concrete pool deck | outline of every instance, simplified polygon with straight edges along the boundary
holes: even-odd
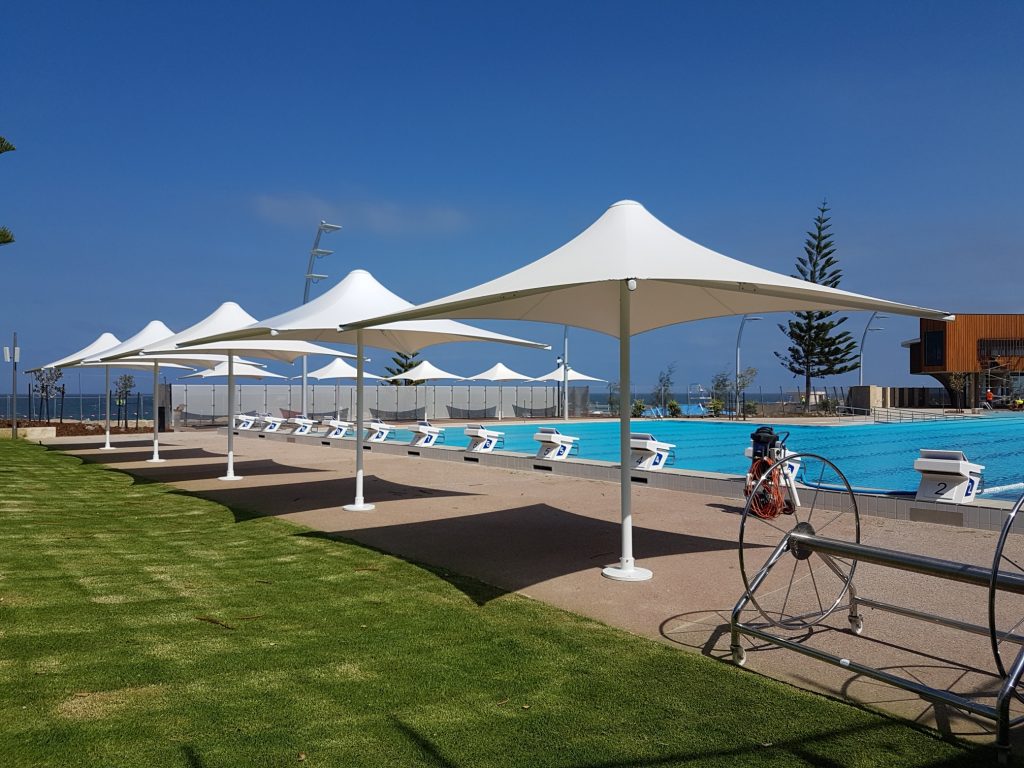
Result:
[[[230,507],[239,521],[270,515],[422,563],[472,577],[505,591],[516,592],[653,639],[726,661],[730,658],[728,616],[743,590],[737,559],[737,536],[742,503],[732,496],[634,486],[634,544],[638,562],[654,571],[654,580],[638,583],[613,582],[601,577],[600,568],[617,560],[619,545],[618,487],[606,481],[452,461],[438,461],[374,451],[366,456],[366,498],[378,507],[371,513],[346,513],[340,508],[354,497],[354,451],[324,449],[318,444],[264,440],[236,440],[236,472],[245,478],[231,484],[216,480],[224,466],[224,435],[209,431],[168,433],[160,438],[164,464],[147,464],[152,443],[135,435],[112,439],[118,451],[98,451],[101,441],[79,438],[47,439],[47,446],[150,480],[159,481]],[[987,704],[997,683],[987,635],[970,635],[868,609],[863,637],[850,635],[844,613],[831,616],[824,626],[797,638],[842,656],[963,694],[980,695]],[[779,648],[745,641],[748,669],[814,691],[890,712],[952,735],[991,739],[992,722],[969,718],[954,709]],[[986,591],[982,589],[860,564],[855,581],[862,595],[987,625]],[[864,516],[863,542],[990,567],[997,536],[993,531]],[[1024,600],[1011,595],[1007,603],[1009,614],[1024,618]]]

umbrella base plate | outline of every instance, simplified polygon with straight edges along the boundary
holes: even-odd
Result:
[[[230,475],[226,476],[222,476],[217,479],[224,481],[235,481],[243,479],[243,477],[238,475]]]
[[[342,507],[343,510],[349,512],[368,512],[375,509],[375,505],[364,503],[358,504],[349,504]]]
[[[653,572],[644,568],[635,567],[628,569],[623,569],[620,565],[606,567],[602,571],[602,575],[607,578],[620,581],[643,581],[650,580],[653,576]]]

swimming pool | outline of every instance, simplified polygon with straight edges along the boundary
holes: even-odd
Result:
[[[984,465],[985,499],[1016,499],[1024,490],[1024,417],[1004,416],[972,419],[896,424],[861,424],[838,426],[775,426],[776,431],[791,432],[786,446],[792,451],[818,454],[831,459],[856,487],[913,492],[920,481],[912,466],[921,448],[962,450],[971,461]],[[750,433],[760,424],[755,420],[740,423],[656,420],[634,420],[631,425],[634,432],[647,432],[677,446],[674,468],[743,475],[748,465],[742,451],[750,445]],[[593,422],[564,424],[552,423],[505,426],[490,423],[489,427],[505,432],[505,450],[533,454],[538,446],[531,438],[540,426],[555,426],[563,432],[580,437],[580,458],[619,462],[618,422]],[[464,446],[468,441],[457,428],[447,429],[447,445]],[[407,433],[395,437],[407,440]]]

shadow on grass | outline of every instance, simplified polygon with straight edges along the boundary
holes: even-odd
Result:
[[[297,535],[352,541],[401,558],[415,564],[440,569],[443,578],[448,571],[471,576],[505,591],[515,591],[560,577],[589,570],[597,577],[601,568],[617,560],[621,531],[620,523],[595,519],[543,504],[525,506],[483,513],[354,529],[339,533],[303,532]],[[734,541],[634,526],[634,535],[644,542],[645,557],[651,558],[735,549]]]
[[[75,443],[67,442],[53,442],[44,444],[47,449],[57,451],[97,450],[103,447],[105,441],[104,436],[101,434],[88,442],[79,442]],[[151,434],[147,438],[143,438],[127,440],[112,440],[112,445],[117,448],[132,447],[140,447],[152,444]]]
[[[195,748],[190,745],[183,745],[181,749],[186,765],[190,768],[206,768],[207,764],[199,755]]]
[[[840,768],[859,762],[864,756],[851,752],[849,760],[840,760],[827,757],[821,752],[829,751],[827,743],[838,739],[869,745],[868,749],[878,752],[875,733],[900,725],[931,735],[927,729],[879,714],[881,722],[799,736],[779,741],[761,742],[751,739],[749,744],[719,749],[708,749],[697,751],[676,751],[658,756],[625,758],[614,760],[602,760],[570,763],[573,768],[656,768],[670,766],[716,764],[731,760],[745,764],[788,764],[796,762],[821,768]],[[473,764],[468,761],[460,763],[444,755],[441,746],[408,724],[392,718],[393,726],[420,749],[421,757],[429,764],[445,768],[469,768]],[[927,764],[928,768],[979,768],[997,765],[997,750],[992,746],[963,744],[963,753]],[[825,745],[825,749],[814,749],[817,744]],[[1014,760],[1013,765],[1020,765],[1019,760]]]
[[[242,487],[236,484],[226,484],[222,487],[192,491],[176,489],[172,492],[201,498],[222,504],[232,512],[236,522],[316,510],[333,510],[340,514],[347,514],[339,508],[353,501],[355,496],[355,477],[346,477],[277,484],[272,486]],[[449,489],[428,488],[392,482],[375,476],[366,476],[366,487],[372,487],[375,499],[389,500],[465,496],[479,495],[471,492]],[[274,464],[281,474],[296,473],[329,472],[323,469],[293,468]],[[247,474],[259,474],[250,471],[250,462],[236,464],[236,472],[243,477]],[[179,478],[167,477],[168,482]],[[265,474],[274,474],[269,470]]]
[[[99,453],[72,454],[85,462],[103,464],[112,466],[120,464],[146,461],[152,457],[152,443],[150,442],[147,449],[139,450],[125,450],[121,449]],[[169,461],[185,459],[206,458],[214,458],[223,455],[199,448],[181,448],[161,445],[159,451],[160,457]],[[64,446],[47,446],[48,449],[65,452]]]

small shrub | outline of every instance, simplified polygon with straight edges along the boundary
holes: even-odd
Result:
[[[645,400],[639,399],[633,401],[631,407],[631,416],[634,418],[642,417],[646,407]]]
[[[743,406],[743,414],[747,416],[753,416],[757,415],[758,411],[758,405],[756,402],[746,401]]]
[[[671,418],[678,418],[682,416],[682,412],[680,404],[676,400],[672,399],[674,400],[669,400],[667,404],[668,414]]]
[[[708,409],[713,417],[720,416],[724,408],[724,401],[717,398],[712,398],[707,405]]]

